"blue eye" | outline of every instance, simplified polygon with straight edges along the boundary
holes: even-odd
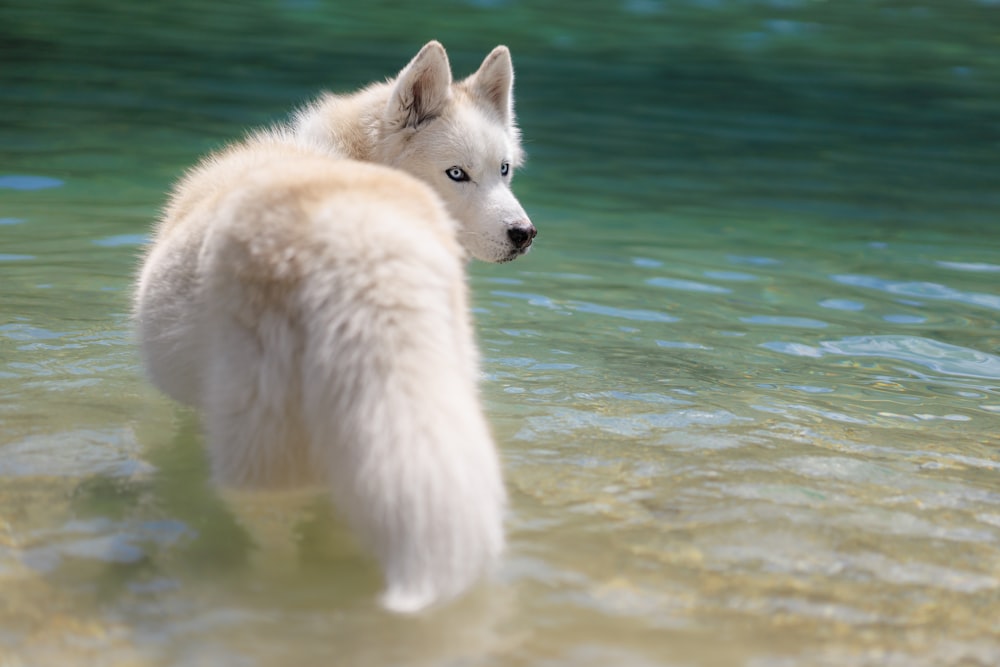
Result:
[[[506,177],[510,172],[510,166],[509,162],[503,162],[501,165],[500,172],[502,176]]]
[[[463,182],[471,180],[465,170],[457,166],[454,166],[445,171],[450,179],[456,182]]]

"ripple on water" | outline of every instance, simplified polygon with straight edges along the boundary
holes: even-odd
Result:
[[[44,176],[8,174],[9,175],[0,175],[0,188],[19,190],[38,190],[58,187],[63,185],[63,181],[59,179]]]
[[[59,339],[68,335],[68,332],[59,332],[25,323],[20,322],[15,323],[0,325],[0,335],[9,339],[17,341],[28,341],[51,340]]]
[[[730,263],[757,266],[776,266],[781,264],[781,261],[773,258],[760,256],[747,256],[731,255],[726,258]]]
[[[80,477],[95,475],[118,477],[130,477],[151,472],[152,466],[138,457],[140,447],[131,429],[114,429],[105,431],[91,430],[72,431],[43,436],[33,436],[0,446],[0,477],[31,477],[35,476]]]
[[[758,279],[755,275],[747,273],[734,271],[723,271],[712,270],[703,272],[703,275],[707,278],[726,281],[743,282],[748,282],[755,281]]]
[[[745,536],[740,543],[721,545],[712,551],[720,559],[743,564],[762,563],[769,571],[799,573],[806,572],[829,576],[836,575],[850,578],[873,577],[884,583],[899,586],[920,586],[963,593],[976,593],[997,589],[1000,585],[995,577],[974,572],[917,561],[903,561],[878,553],[866,551],[856,553],[840,552],[830,549],[797,547],[789,539],[777,549],[777,536],[769,536],[766,541],[757,536]]]
[[[43,543],[22,552],[22,563],[38,571],[49,572],[57,568],[66,557],[120,564],[136,563],[146,558],[149,546],[168,546],[194,533],[185,523],[175,520],[157,520],[141,522],[114,522],[102,517],[84,521],[76,520],[68,522],[60,528],[33,536],[33,541]]]
[[[710,350],[713,348],[697,343],[678,341],[656,340],[655,342],[657,346],[665,348],[674,349],[706,350]]]
[[[785,354],[817,358],[829,354],[856,357],[881,357],[914,363],[943,374],[981,379],[1000,380],[1000,357],[972,349],[941,342],[928,338],[900,335],[881,335],[848,337],[835,341],[823,341],[816,347],[800,343],[778,342],[763,343],[761,347]]]
[[[862,275],[832,275],[831,279],[839,284],[878,290],[892,294],[926,299],[951,301],[1000,311],[1000,296],[992,294],[972,292],[965,292],[936,283],[921,281],[897,281]]]
[[[823,387],[807,385],[786,385],[786,388],[810,394],[818,394],[833,393],[835,390],[829,387]]]
[[[985,263],[966,263],[958,262],[938,261],[934,263],[940,267],[959,271],[974,272],[1000,272],[1000,265]]]
[[[743,317],[739,320],[745,323],[773,326],[816,329],[817,328],[826,328],[829,324],[822,321],[809,318],[788,316],[776,316],[756,315],[758,316]]]
[[[728,288],[689,280],[677,279],[662,277],[657,277],[646,280],[646,284],[662,288],[694,292],[724,294],[733,291]]]
[[[610,390],[599,392],[581,392],[574,394],[574,398],[591,401],[605,401],[608,399],[612,399],[616,401],[631,401],[641,403],[646,403],[680,405],[691,405],[690,401],[679,399],[659,393],[651,392],[633,392],[617,390]]]
[[[884,315],[882,319],[887,322],[898,324],[919,324],[927,322],[927,318],[920,316],[901,314],[887,314],[889,315]]]
[[[726,425],[738,421],[750,421],[725,410],[684,409],[660,413],[637,413],[618,415],[610,415],[569,408],[552,409],[549,414],[529,417],[522,428],[515,437],[521,440],[533,440],[543,434],[561,434],[566,435],[583,430],[591,430],[626,437],[646,437],[659,432],[669,434],[677,429],[697,425]]]
[[[495,277],[482,278],[482,280],[487,283],[509,285],[520,285],[525,284],[523,280],[517,278],[503,277]]]
[[[502,290],[493,290],[491,295],[527,301],[529,305],[543,307],[555,311],[566,312],[564,308],[548,297],[540,294],[523,292],[514,292]]]
[[[678,318],[661,312],[643,309],[631,309],[621,308],[586,302],[571,301],[566,304],[571,310],[635,321],[670,323],[678,321]]]
[[[104,247],[123,247],[144,245],[149,242],[149,236],[146,234],[123,234],[92,240],[92,244]]]
[[[821,307],[830,309],[848,311],[860,311],[864,310],[865,306],[863,303],[846,299],[826,299],[818,303]]]
[[[820,416],[833,421],[844,423],[861,425],[870,423],[868,421],[839,412],[811,405],[801,404],[789,404],[780,406],[755,404],[750,406],[756,410],[770,414],[791,415],[798,413],[811,414]]]
[[[903,568],[898,560],[877,553],[865,553],[850,558],[850,564],[856,569],[869,572],[883,580],[896,585],[917,585],[963,593],[976,593],[1000,588],[1000,582],[995,577],[927,563],[909,562]]]

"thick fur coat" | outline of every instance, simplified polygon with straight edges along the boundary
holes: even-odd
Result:
[[[494,262],[510,261],[527,251],[536,232],[510,189],[510,179],[522,156],[512,106],[513,73],[507,48],[497,47],[470,78],[454,84],[443,46],[431,41],[395,79],[349,95],[326,95],[297,113],[291,123],[262,131],[205,159],[176,184],[141,267],[135,294],[135,319],[143,360],[152,382],[177,401],[198,407],[203,416],[213,474],[219,485],[240,488],[292,488],[320,484],[380,564],[385,578],[384,606],[395,611],[415,611],[462,593],[495,564],[503,549],[505,493],[498,456],[479,400],[477,353],[470,321],[465,269],[467,255]]]

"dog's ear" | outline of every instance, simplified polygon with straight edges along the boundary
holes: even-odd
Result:
[[[480,68],[463,82],[474,98],[488,109],[497,113],[504,124],[511,127],[514,121],[513,104],[513,68],[509,49],[502,45],[496,47],[484,60]]]
[[[437,41],[428,42],[400,73],[393,83],[393,89],[385,113],[385,118],[394,129],[414,128],[440,114],[450,98],[452,78],[450,66],[444,47]]]

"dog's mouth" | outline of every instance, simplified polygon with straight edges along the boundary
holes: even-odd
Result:
[[[524,247],[513,249],[507,256],[501,259],[498,263],[505,263],[510,262],[528,253],[532,247],[532,243],[530,241]]]

